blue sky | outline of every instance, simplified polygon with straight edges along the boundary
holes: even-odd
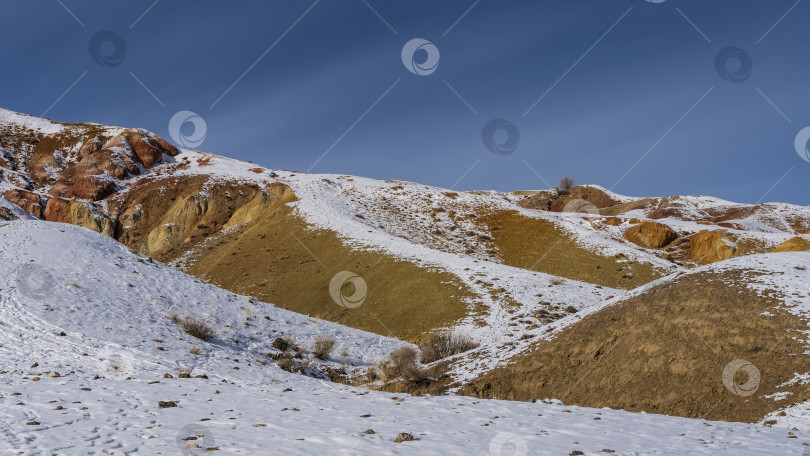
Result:
[[[171,140],[169,121],[178,111],[193,111],[205,120],[208,133],[198,149],[278,168],[406,180],[459,189],[541,189],[567,175],[629,195],[706,194],[743,202],[780,201],[809,205],[810,162],[802,160],[793,145],[797,132],[810,125],[810,55],[806,49],[810,4],[795,1],[671,0],[655,3],[642,0],[448,0],[438,1],[328,0],[264,0],[232,2],[188,0],[109,1],[47,0],[4,2],[0,23],[3,36],[0,107],[63,121],[101,123],[145,128]],[[439,64],[430,75],[413,74],[402,62],[401,49],[415,37],[430,42],[439,50]],[[504,119],[520,133],[517,148],[510,154],[491,153],[482,140],[482,129],[493,119]],[[714,60],[729,45],[740,49],[719,66],[733,76],[748,57],[753,66],[735,82],[723,79]],[[91,55],[91,41],[103,30],[109,38]],[[495,145],[509,139],[505,129],[494,136]],[[423,49],[414,55],[417,65],[427,56]],[[187,123],[180,133],[190,134],[194,128]]]

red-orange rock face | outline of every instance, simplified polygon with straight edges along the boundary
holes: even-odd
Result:
[[[13,189],[3,193],[3,197],[8,201],[18,206],[35,217],[40,218],[42,217],[42,208],[40,196],[34,193],[17,189]]]
[[[50,198],[47,203],[44,215],[45,220],[55,222],[70,223],[70,200],[59,198]]]
[[[52,196],[69,198],[74,197],[88,199],[95,201],[105,198],[115,192],[115,184],[100,176],[107,174],[114,179],[124,179],[141,173],[141,166],[147,169],[162,161],[164,154],[177,156],[178,150],[158,137],[153,138],[136,131],[129,131],[114,137],[104,145],[96,138],[85,143],[79,151],[80,161],[62,173],[49,192]]]

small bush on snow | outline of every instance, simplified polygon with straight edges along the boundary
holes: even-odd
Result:
[[[179,323],[184,332],[203,341],[208,341],[216,337],[216,333],[215,329],[206,323],[204,319],[201,318],[185,317]]]
[[[477,348],[480,345],[468,336],[450,332],[432,333],[424,343],[420,345],[421,353],[421,361],[426,364]]]
[[[423,380],[428,377],[426,370],[420,366],[417,360],[418,356],[418,351],[409,346],[404,346],[388,354],[388,358],[379,365],[379,372],[382,373],[386,380],[401,378],[406,380],[415,381]]]
[[[315,338],[312,352],[316,358],[323,360],[328,359],[335,345],[335,338],[331,336],[324,336],[324,337]]]

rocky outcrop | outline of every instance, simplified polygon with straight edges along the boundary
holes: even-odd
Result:
[[[61,172],[64,167],[64,165],[58,161],[56,157],[52,151],[41,149],[35,149],[32,154],[30,159],[27,164],[30,178],[39,185],[47,185],[56,179],[51,174]]]
[[[9,221],[16,220],[19,218],[9,209],[4,207],[0,207],[0,221]]]
[[[589,202],[598,208],[603,208],[616,205],[620,201],[615,200],[604,191],[596,187],[588,186],[576,186],[571,189],[569,196],[575,199],[581,199]]]
[[[208,235],[211,227],[220,227],[225,228],[253,223],[263,217],[272,214],[281,206],[297,199],[290,187],[280,183],[271,183],[262,190],[253,188],[255,195],[240,206],[233,207],[223,200],[224,196],[216,192],[198,192],[176,201],[157,222],[146,237],[145,251],[148,255],[158,257],[162,254]],[[141,215],[141,208],[127,208],[121,217],[122,227],[136,224]],[[246,189],[247,196],[251,192]]]
[[[763,207],[758,205],[756,206],[747,206],[733,207],[714,217],[710,221],[714,223],[725,222],[729,220],[739,220],[747,218],[761,211]]]
[[[174,156],[178,154],[178,150],[167,142],[155,135],[151,135],[143,130],[134,130],[125,132],[113,138],[104,145],[102,149],[106,149],[113,150],[117,148],[132,152],[143,165],[146,168],[150,168],[155,164],[161,162],[164,153],[170,156]]]
[[[648,218],[655,220],[666,218],[677,218],[684,219],[684,214],[681,208],[675,207],[663,207],[650,210],[646,214]]]
[[[3,195],[4,199],[18,206],[34,217],[41,218],[43,213],[43,209],[42,200],[40,196],[34,193],[28,191],[17,189],[7,190]]]
[[[83,201],[72,200],[68,200],[60,198],[51,198],[48,202],[45,212],[45,220],[71,224],[90,229],[110,237],[114,237],[116,224],[110,217],[91,204]]]
[[[107,197],[116,191],[115,183],[110,178],[119,180],[141,173],[142,167],[147,169],[160,162],[164,154],[172,156],[178,153],[177,149],[158,137],[143,131],[142,130],[124,132],[114,137],[102,146],[100,138],[96,137],[82,145],[79,152],[79,162],[62,173],[49,192],[52,196],[70,198],[74,197],[96,201]]]
[[[116,184],[110,180],[104,178],[104,176],[86,175],[77,178],[75,181],[68,181],[68,183],[63,182],[55,186],[48,192],[53,196],[69,198],[79,198],[94,201],[98,201],[103,199],[116,192]]]
[[[110,237],[114,237],[115,231],[115,223],[105,214],[87,202],[79,201],[72,201],[70,209],[72,224],[88,228]]]
[[[691,260],[701,265],[703,265],[725,260],[732,258],[737,253],[736,238],[732,235],[727,233],[727,230],[704,230],[697,233],[690,238],[689,253]]]
[[[661,223],[649,221],[645,221],[629,228],[624,233],[624,237],[629,241],[644,248],[659,249],[668,245],[678,238],[678,234],[668,226]]]
[[[786,241],[780,245],[770,251],[774,252],[793,252],[806,251],[810,250],[810,240],[805,239],[797,236]]]
[[[266,214],[274,212],[277,208],[284,204],[298,200],[291,188],[284,184],[278,183],[273,183],[264,190],[260,192],[248,203],[237,210],[226,224],[225,228],[232,226],[242,225],[254,222]]]
[[[78,153],[78,157],[80,161],[92,154],[101,150],[103,143],[100,137],[96,136],[86,141],[81,147]]]
[[[526,197],[517,203],[521,207],[539,210],[545,210],[555,212],[563,212],[565,207],[570,201],[577,200],[583,200],[593,205],[596,209],[600,209],[618,205],[620,202],[612,198],[604,191],[596,187],[588,186],[577,186],[572,188],[569,192],[562,195],[555,191],[541,191]]]
[[[63,198],[50,198],[47,203],[44,213],[44,219],[48,221],[64,223],[71,223],[70,214],[70,207],[71,201]]]
[[[186,238],[206,216],[209,210],[209,201],[206,195],[197,193],[177,201],[162,218],[160,224],[149,233],[147,240],[147,253],[151,256],[155,256],[171,248]]]
[[[141,219],[143,215],[143,210],[142,205],[138,204],[138,205],[133,206],[126,209],[123,214],[120,215],[119,220],[120,225],[123,229],[127,229],[135,226]]]

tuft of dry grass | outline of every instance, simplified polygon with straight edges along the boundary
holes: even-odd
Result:
[[[200,346],[196,346],[196,345],[189,349],[189,353],[196,355],[200,355],[202,351],[202,349]]]
[[[378,368],[374,366],[370,366],[366,372],[366,380],[369,382],[374,382],[381,379],[381,374],[378,369]],[[355,385],[359,385],[360,379],[359,377],[354,380],[356,381]]]
[[[208,341],[216,337],[216,330],[205,322],[205,320],[201,318],[185,317],[180,320],[180,325],[184,332],[194,337],[203,341]]]
[[[427,340],[420,345],[422,363],[427,364],[477,348],[480,344],[476,342],[466,335],[449,332],[432,333]]]
[[[324,337],[315,338],[312,352],[315,357],[319,359],[324,360],[328,359],[335,345],[335,338],[331,336],[324,336]]]
[[[378,370],[386,380],[390,380],[400,378],[411,381],[419,381],[428,377],[426,370],[420,366],[417,360],[418,356],[417,350],[409,346],[404,346],[388,354],[388,358],[379,365]]]

